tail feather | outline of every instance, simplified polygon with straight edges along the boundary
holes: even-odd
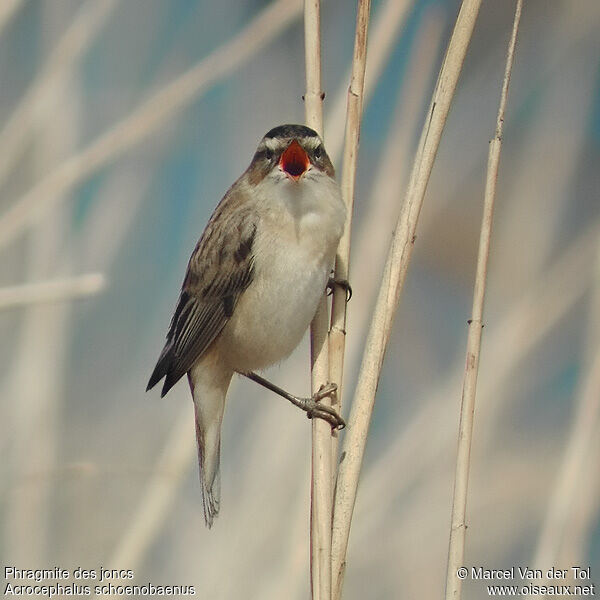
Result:
[[[164,397],[169,391],[183,376],[189,367],[176,353],[172,341],[168,339],[161,353],[147,385],[146,392],[153,388],[164,376],[164,383],[161,392],[161,397]]]
[[[220,430],[218,434],[219,439],[208,444],[203,432],[201,415],[195,404],[196,434],[200,480],[205,522],[209,529],[211,528],[214,520],[218,515],[220,507]]]
[[[187,373],[194,401],[200,479],[205,521],[208,527],[212,527],[213,522],[219,512],[220,504],[220,442],[221,426],[225,404],[226,395],[233,373],[218,367],[199,362]]]
[[[179,378],[174,378],[175,373],[173,368],[174,356],[172,345],[169,341],[164,346],[147,385],[146,392],[153,388],[164,376],[165,380],[161,393],[161,397],[164,397],[171,387],[176,383]]]

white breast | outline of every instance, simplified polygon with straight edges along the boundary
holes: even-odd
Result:
[[[312,319],[325,288],[345,221],[345,210],[337,183],[323,174],[309,171],[301,182],[265,180],[261,185],[259,209],[261,218],[253,249],[254,259],[254,279],[238,301],[232,317],[222,333],[220,343],[223,356],[234,370],[247,371],[262,368],[286,358],[300,342]]]

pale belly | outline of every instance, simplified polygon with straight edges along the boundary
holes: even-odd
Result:
[[[247,289],[241,295],[228,322],[216,342],[221,359],[233,370],[243,372],[267,367],[287,357],[297,346],[306,332],[324,293],[330,271],[333,266],[336,250],[345,222],[345,209],[337,183],[328,177],[309,177],[300,187],[288,181],[263,185],[261,225],[257,231],[253,249],[254,263],[254,277]]]
[[[238,301],[232,317],[225,327],[219,341],[222,356],[232,369],[243,372],[267,367],[287,357],[297,346],[305,334],[316,311],[319,301],[325,290],[335,250],[330,248],[326,254],[316,257],[300,246],[290,246],[259,257],[264,269],[257,269],[254,280]]]

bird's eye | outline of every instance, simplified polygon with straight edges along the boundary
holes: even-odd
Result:
[[[273,159],[274,153],[270,148],[266,148],[264,151],[264,155],[265,159],[269,161]]]
[[[316,159],[320,159],[321,158],[323,153],[322,146],[317,146],[315,149],[313,154]]]

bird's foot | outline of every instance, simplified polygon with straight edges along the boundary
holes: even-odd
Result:
[[[345,428],[345,422],[333,408],[319,402],[323,399],[333,393],[337,390],[337,385],[333,383],[322,385],[320,389],[310,398],[304,398],[293,395],[254,372],[241,373],[241,374],[284,398],[307,413],[308,418],[320,418],[325,420],[330,424],[333,429],[339,430]]]
[[[345,422],[335,409],[319,402],[324,398],[337,391],[337,385],[332,383],[322,385],[320,389],[310,398],[297,398],[299,407],[305,410],[309,419],[315,418],[320,418],[325,420],[331,425],[332,429],[340,430],[345,427]]]
[[[349,302],[352,296],[352,288],[347,279],[336,279],[333,277],[329,277],[327,284],[328,295],[332,295],[335,285],[341,287],[346,293],[346,302]]]

